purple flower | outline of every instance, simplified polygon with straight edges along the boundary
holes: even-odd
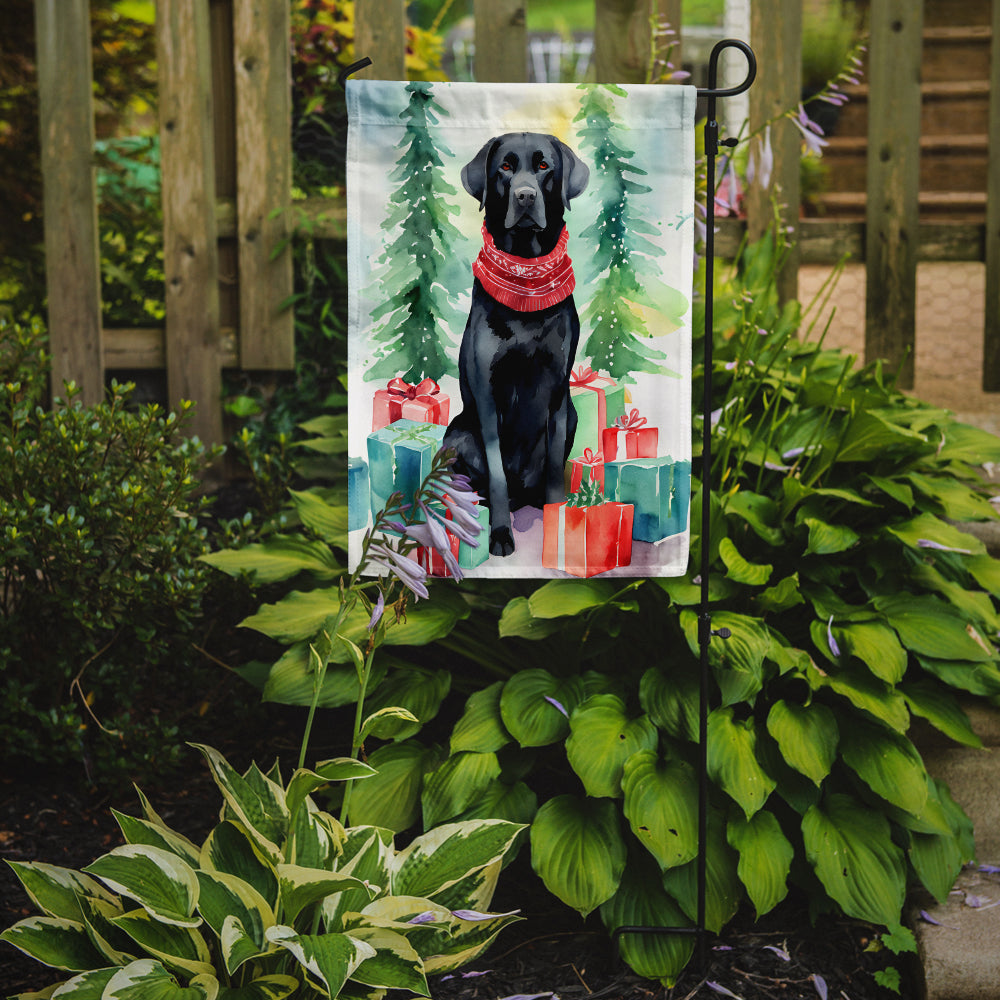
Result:
[[[768,125],[758,143],[752,146],[747,169],[747,180],[751,184],[757,181],[762,189],[767,189],[770,185],[774,164],[774,157],[771,142],[771,134],[770,125]]]
[[[839,646],[834,637],[832,630],[833,615],[831,614],[828,621],[827,633],[828,645],[833,656],[839,658],[841,655],[841,651]]]
[[[473,922],[485,921],[500,917],[513,916],[518,914],[521,910],[516,910],[505,913],[487,913],[465,909],[451,910],[452,915],[462,920]]]
[[[436,920],[436,914],[432,911],[424,911],[407,921],[408,924],[418,925],[433,922]]]
[[[768,950],[772,952],[784,961],[789,963],[790,959],[790,954],[786,949],[772,945],[765,945],[763,950]]]
[[[430,510],[421,501],[420,506],[426,517],[425,521],[407,525],[404,529],[406,535],[416,541],[420,545],[434,550],[441,556],[449,573],[457,580],[462,580],[462,573],[459,567],[457,559],[451,549],[451,544],[444,526],[444,519]]]
[[[548,702],[556,708],[561,713],[568,718],[569,714],[563,705],[558,700],[551,696],[545,695],[544,700]]]
[[[925,548],[968,555],[972,554],[971,550],[948,546],[929,539],[921,538],[917,540],[917,546],[921,548]]]
[[[369,545],[368,554],[371,561],[381,566],[387,571],[396,575],[404,585],[417,597],[427,598],[429,594],[426,585],[426,572],[415,560],[403,555],[385,542],[376,542]]]
[[[817,974],[813,974],[810,978],[812,979],[815,989],[821,1000],[827,1000],[828,994],[828,988],[824,978]]]
[[[821,138],[824,134],[822,128],[808,117],[802,104],[800,102],[797,114],[791,117],[792,122],[800,132],[809,153],[821,156],[823,147],[827,145],[827,140]]]
[[[742,998],[727,988],[716,982],[708,981],[705,984],[707,987],[715,992],[727,997],[734,998],[734,1000],[742,1000]]]
[[[373,631],[382,617],[385,605],[383,592],[379,589],[378,597],[368,624],[367,629],[369,632]]]

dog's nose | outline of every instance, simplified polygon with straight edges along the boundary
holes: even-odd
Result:
[[[534,203],[536,196],[536,190],[532,187],[518,187],[514,192],[514,197],[519,206],[526,209],[531,207]]]

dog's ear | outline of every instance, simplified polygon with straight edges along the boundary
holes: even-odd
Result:
[[[557,139],[562,161],[562,196],[564,208],[569,209],[571,200],[581,194],[587,187],[590,172],[588,167],[569,146]]]
[[[487,182],[490,160],[501,139],[495,137],[491,139],[482,147],[473,160],[464,166],[461,173],[461,179],[464,187],[469,194],[476,198],[481,209],[485,207]]]

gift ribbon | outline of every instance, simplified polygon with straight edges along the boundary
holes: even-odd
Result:
[[[438,384],[430,378],[426,378],[415,385],[407,383],[401,378],[397,377],[390,380],[387,384],[387,391],[393,395],[405,397],[411,401],[422,397],[436,395],[440,390]]]
[[[592,383],[599,380],[611,385],[615,384],[614,379],[608,376],[601,375],[588,366],[580,365],[575,372],[571,372],[569,382],[570,388],[586,388],[595,390],[600,388]]]
[[[581,460],[582,464],[589,465],[593,465],[597,463],[601,460],[599,454],[595,454],[588,446],[584,451]]]
[[[622,429],[628,431],[637,430],[647,423],[647,418],[639,416],[639,411],[634,407],[629,414],[623,414],[617,417],[613,426],[618,429]]]
[[[412,427],[402,428],[397,422],[389,425],[386,429],[392,429],[394,434],[390,442],[393,446],[397,443],[412,441],[422,444],[432,444],[437,443],[431,429],[440,428],[440,425],[425,423],[416,423]]]

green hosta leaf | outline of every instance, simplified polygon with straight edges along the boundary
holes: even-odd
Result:
[[[957,461],[976,466],[988,461],[993,462],[1000,462],[1000,451],[997,435],[980,428],[950,420],[944,432],[944,440],[937,454],[938,461]]]
[[[20,921],[0,933],[0,940],[7,942],[38,961],[50,967],[74,972],[101,967],[106,964],[100,953],[96,951],[82,923],[63,918],[35,916]]]
[[[885,477],[870,475],[865,477],[868,481],[895,501],[909,510],[914,506],[913,490],[903,482]]]
[[[625,763],[622,784],[624,795],[624,813],[635,836],[656,860],[662,870],[688,863],[698,852],[697,782],[690,766],[678,760],[660,760],[653,750],[635,753]]]
[[[540,640],[562,630],[564,626],[558,620],[537,618],[532,615],[527,597],[516,597],[509,601],[504,608],[499,621],[498,632],[500,638],[517,637],[533,640]]]
[[[463,751],[473,751],[482,753],[495,752],[510,742],[511,738],[503,724],[500,709],[500,697],[503,687],[503,681],[498,681],[471,695],[468,699],[462,716],[455,725],[451,736],[450,747],[452,753]]]
[[[420,816],[420,797],[425,773],[435,767],[440,759],[437,752],[414,741],[406,741],[381,747],[369,756],[369,762],[377,771],[376,775],[352,788],[350,804],[350,818],[352,825],[370,825],[400,832],[413,825]]]
[[[911,712],[925,719],[950,738],[963,745],[976,748],[982,747],[982,740],[973,729],[969,718],[951,691],[930,680],[904,682],[900,689]]]
[[[251,885],[233,876],[222,873],[199,871],[198,876],[200,887],[199,910],[205,920],[225,945],[224,928],[228,920],[239,922],[238,934],[231,928],[228,933],[229,939],[235,937],[239,940],[249,939],[252,954],[237,956],[232,947],[224,948],[228,972],[232,975],[243,961],[260,953],[266,949],[264,931],[276,922],[271,906]]]
[[[758,594],[755,599],[757,607],[764,613],[779,613],[806,602],[801,593],[798,572],[782,579],[775,585]]]
[[[995,597],[1000,597],[1000,560],[988,555],[981,555],[965,559],[964,564],[978,584]]]
[[[538,806],[536,794],[523,782],[508,784],[501,780],[497,780],[490,783],[473,803],[456,818],[460,820],[495,818],[502,819],[515,823],[527,825],[531,823],[537,811]]]
[[[935,597],[927,596],[894,595],[875,597],[875,607],[884,614],[889,623],[897,632],[904,646],[918,654],[944,660],[968,660],[974,662],[983,662],[996,659],[996,652],[977,630],[961,615]]]
[[[727,568],[727,576],[736,582],[750,586],[762,586],[767,583],[773,571],[773,564],[756,564],[748,562],[739,552],[734,543],[726,536],[719,541],[719,553],[720,557]]]
[[[802,828],[807,858],[827,892],[841,907],[848,916],[878,924],[890,926],[899,923],[905,892],[905,867],[901,850],[892,842],[889,823],[882,814],[843,794],[832,794],[822,803],[810,808],[803,819]]]
[[[864,662],[873,675],[891,685],[897,684],[906,672],[907,654],[893,630],[876,622],[861,622],[832,627],[833,631],[842,651],[856,657]]]
[[[366,708],[373,712],[388,708],[401,708],[410,712],[416,721],[385,719],[380,726],[379,738],[401,741],[415,735],[422,725],[435,717],[444,698],[450,689],[452,675],[447,671],[416,668],[394,670],[374,691],[366,702]]]
[[[939,903],[945,903],[965,860],[957,839],[953,834],[928,834],[915,832],[910,834],[909,859],[921,882]]]
[[[436,770],[426,776],[421,800],[423,811],[424,827],[429,828],[456,817],[471,805],[500,774],[501,770],[495,753],[462,752],[451,756]]]
[[[199,892],[198,880],[191,866],[171,852],[143,844],[137,845],[129,844],[114,849],[88,866],[85,871],[98,877],[113,891],[136,901],[153,917],[162,922],[183,927],[197,927],[202,919],[195,914]]]
[[[949,476],[927,476],[917,473],[909,473],[906,478],[914,485],[919,492],[939,506],[944,516],[953,521],[993,520],[997,515],[988,500],[966,485]]]
[[[478,820],[443,825],[418,836],[402,851],[396,855],[392,877],[392,893],[419,896],[433,899],[449,887],[477,871],[500,861],[513,843],[522,826],[499,820]]]
[[[335,505],[330,503],[315,491],[298,491],[290,489],[289,494],[296,512],[303,524],[317,535],[324,541],[346,549],[348,530],[348,508],[342,504]]]
[[[362,881],[352,876],[340,872],[324,871],[295,865],[279,864],[277,868],[281,895],[283,917],[294,922],[304,908],[320,901],[331,895],[350,889],[368,890]]]
[[[210,872],[219,872],[232,875],[249,884],[273,907],[277,905],[277,876],[272,865],[256,845],[243,825],[225,820],[214,828],[202,846],[200,868]]]
[[[916,549],[922,549],[921,542],[929,542],[951,549],[968,552],[973,555],[984,555],[986,550],[983,542],[971,535],[929,513],[922,513],[916,517],[901,523],[889,526],[885,529],[909,547]]]
[[[270,942],[289,951],[314,980],[320,984],[332,996],[338,996],[343,986],[363,961],[375,957],[375,949],[367,943],[343,933],[335,933],[319,935],[297,935],[292,927],[279,925],[268,929],[267,936]]]
[[[299,980],[287,975],[274,974],[260,977],[245,985],[238,987],[223,988],[219,994],[217,1000],[284,1000],[292,995],[299,986]]]
[[[900,734],[855,718],[850,723],[849,737],[841,741],[840,752],[845,762],[874,792],[906,812],[920,815],[927,798],[927,775],[920,756],[909,739]]]
[[[249,832],[267,858],[275,863],[281,855],[278,847],[287,832],[288,815],[284,791],[279,785],[267,779],[257,783],[257,787],[248,779],[238,774],[218,752],[205,745],[192,744],[203,753],[209,764],[214,779],[228,806]]]
[[[920,434],[888,421],[870,410],[863,410],[855,416],[843,438],[836,457],[837,462],[863,462],[878,458],[891,448],[926,444],[926,438]]]
[[[48,916],[59,917],[78,922],[84,917],[78,897],[89,896],[113,903],[116,899],[99,882],[89,876],[73,870],[43,863],[33,862],[7,861],[35,906]]]
[[[992,663],[975,663],[967,661],[953,661],[941,660],[918,655],[917,659],[923,670],[950,686],[976,695],[987,696],[1000,695],[1000,669]]]
[[[375,950],[375,955],[365,960],[351,975],[352,979],[368,986],[386,989],[403,989],[422,996],[430,996],[420,956],[403,935],[385,928],[360,926],[351,930],[351,936],[372,946]]]
[[[712,614],[712,628],[717,631],[726,627],[731,633],[730,638],[713,637],[708,650],[708,657],[723,695],[723,703],[728,706],[742,701],[751,701],[763,685],[763,666],[771,645],[770,634],[762,622],[749,616],[727,612],[717,612]],[[700,656],[697,615],[691,611],[682,611],[680,620],[693,656]]]
[[[155,847],[171,852],[192,866],[197,866],[200,850],[188,838],[160,824],[147,820],[134,818],[112,809],[113,814],[127,842],[131,844],[143,844]]]
[[[683,607],[698,605],[701,599],[701,589],[700,582],[695,584],[689,576],[683,577],[667,577],[652,579],[651,583],[667,593],[673,604]],[[725,601],[740,589],[737,584],[720,573],[709,574],[709,600],[712,602]]]
[[[281,704],[309,706],[314,700],[316,676],[311,659],[309,642],[298,642],[289,647],[271,667],[263,684],[262,700]],[[360,688],[356,671],[353,666],[340,666],[331,662],[324,673],[316,707],[334,708],[357,702]],[[386,668],[385,657],[375,659],[369,683],[370,688],[384,679]],[[344,655],[345,644],[337,643],[334,647],[333,658]]]
[[[331,579],[344,571],[325,542],[311,541],[299,536],[273,535],[266,542],[249,544],[239,549],[211,552],[198,558],[231,576],[249,575],[256,584],[267,584],[289,579],[302,572],[308,573],[322,580]]]
[[[370,736],[385,740],[391,739],[398,734],[403,738],[417,732],[421,725],[420,719],[406,708],[395,706],[379,709],[366,717],[359,732],[359,738],[364,741]]]
[[[657,728],[647,715],[631,720],[626,715],[624,702],[615,695],[593,695],[574,710],[570,722],[571,733],[566,742],[566,754],[570,765],[581,780],[588,796],[616,798],[621,796],[622,771],[626,760],[638,750],[654,750],[658,741]]]
[[[662,888],[655,866],[637,857],[629,860],[618,889],[612,897],[600,906],[600,914],[606,928],[612,933],[619,927],[649,926],[656,927],[686,927],[692,924],[675,901]],[[619,939],[620,955],[638,975],[657,980],[668,987],[672,986],[693,955],[694,935],[668,934],[645,934],[625,933]]]
[[[957,583],[947,578],[927,561],[913,568],[911,575],[915,590],[924,589],[936,593],[968,619],[983,628],[989,634],[996,635],[1000,630],[1000,615],[998,615],[991,595],[982,591],[970,589],[967,585]]]
[[[835,717],[829,708],[817,702],[804,706],[778,699],[773,705],[767,718],[767,729],[780,747],[782,756],[789,765],[808,777],[818,786],[829,773],[836,757],[839,733]]]
[[[123,931],[148,953],[161,961],[171,969],[178,969],[189,975],[212,974],[211,954],[203,937],[199,932],[191,928],[162,923],[149,915],[145,910],[138,909],[113,918],[112,923]]]
[[[761,808],[776,784],[758,763],[756,753],[756,733],[753,717],[741,722],[733,719],[733,708],[713,709],[708,718],[708,773],[712,780],[738,803],[748,818]]]
[[[726,499],[726,514],[738,517],[745,521],[760,538],[772,547],[779,547],[784,539],[779,506],[770,497],[744,490],[740,490]]]
[[[852,667],[842,667],[827,676],[814,667],[807,672],[807,678],[814,689],[825,687],[846,699],[857,708],[862,709],[899,732],[905,732],[909,724],[909,714],[901,694],[883,682],[872,676],[867,669],[856,669]]]
[[[727,841],[739,854],[737,872],[755,908],[758,919],[779,903],[788,894],[787,880],[795,850],[785,836],[774,814],[762,809],[749,820],[739,816],[730,821],[727,828]]]
[[[569,731],[569,716],[584,697],[582,681],[577,677],[560,679],[541,669],[528,669],[516,674],[505,683],[500,700],[501,715],[504,726],[522,746],[544,746],[563,739]]]
[[[714,933],[719,933],[724,925],[733,917],[745,893],[737,873],[737,855],[726,842],[726,828],[723,816],[713,810],[708,818],[706,853],[706,893],[705,926]],[[662,880],[665,889],[679,904],[686,915],[692,920],[697,920],[698,900],[698,861],[694,860],[682,866],[670,869],[663,873]]]
[[[626,864],[626,847],[622,838],[615,804],[605,799],[580,799],[567,794],[547,800],[538,811],[530,833],[532,866],[551,893],[585,916],[611,897],[617,890]]]
[[[640,705],[657,726],[676,739],[697,742],[699,729],[699,681],[696,671],[688,668],[688,664],[681,662],[673,664],[669,674],[657,667],[651,667],[643,675],[640,682],[639,695]]]
[[[348,757],[330,759],[316,764],[315,770],[297,769],[289,782],[285,797],[287,808],[290,814],[296,813],[307,797],[330,782],[371,778],[377,774],[376,769],[361,761]]]
[[[210,974],[199,974],[185,987],[180,986],[175,978],[156,960],[141,959],[116,972],[106,985],[102,1000],[216,1000],[219,994],[219,982]]]
[[[575,615],[604,605],[612,598],[619,588],[610,581],[586,580],[553,580],[544,584],[532,593],[528,599],[529,610],[535,618],[546,619]]]
[[[808,518],[803,519],[808,529],[808,542],[805,555],[827,555],[836,554],[847,550],[856,544],[860,536],[854,530],[847,526],[830,524],[815,518]]]

